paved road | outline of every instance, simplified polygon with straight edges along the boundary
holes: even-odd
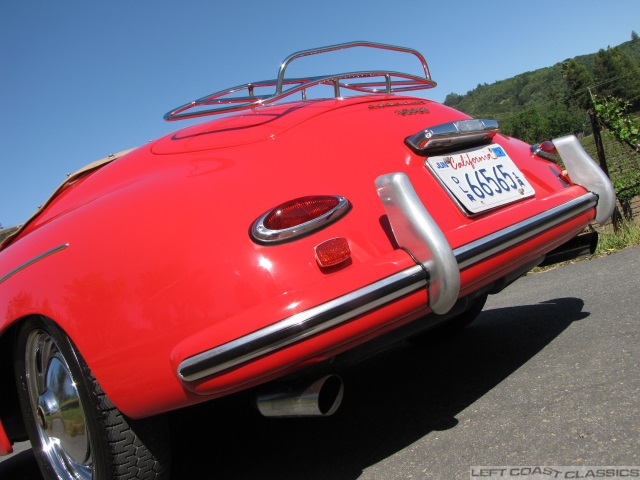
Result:
[[[468,479],[471,465],[640,465],[640,280],[640,248],[631,248],[604,258],[576,264],[525,277],[491,300],[477,321],[458,336],[420,347],[406,345],[361,364],[347,374],[345,400],[337,415],[326,419],[284,420],[262,419],[236,404],[222,402],[216,409],[195,407],[189,416],[174,417],[176,435],[192,437],[189,441],[181,439],[175,447],[177,478],[285,479]],[[0,479],[39,479],[28,443],[25,451],[4,459],[0,466]]]

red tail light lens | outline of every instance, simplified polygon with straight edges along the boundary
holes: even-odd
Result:
[[[282,203],[264,214],[253,223],[251,230],[252,235],[257,241],[269,243],[287,240],[319,229],[334,221],[348,211],[349,203],[344,197],[336,196],[319,195],[302,197]]]
[[[312,196],[314,197],[305,197],[290,201],[283,204],[270,211],[264,219],[264,226],[269,229],[274,230],[282,230],[294,227],[313,220],[322,216],[337,207],[339,203],[339,197]]]
[[[557,151],[552,141],[545,141],[539,144],[539,148],[543,151],[550,154],[557,154]]]

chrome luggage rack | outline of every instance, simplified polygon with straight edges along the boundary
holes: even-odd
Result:
[[[340,98],[342,89],[363,93],[387,93],[412,91],[436,87],[436,83],[431,78],[425,58],[414,49],[364,41],[358,41],[299,51],[289,56],[282,62],[276,79],[248,83],[213,93],[172,110],[163,116],[166,122],[215,114],[220,114],[249,109],[276,102],[297,92],[301,92],[302,99],[306,101],[306,90],[317,85],[333,85],[334,98]],[[346,49],[355,47],[364,47],[395,51],[414,55],[419,61],[424,71],[424,77],[399,72],[384,70],[358,71],[300,78],[285,78],[285,71],[292,61],[302,57]],[[275,93],[268,95],[255,95],[255,88],[275,87]],[[372,80],[351,83],[350,80],[364,78]],[[233,95],[246,90],[247,94],[243,96]],[[213,106],[213,108],[193,110],[198,107],[206,107]]]

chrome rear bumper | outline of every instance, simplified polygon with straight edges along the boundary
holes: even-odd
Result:
[[[503,252],[525,240],[561,224],[596,207],[596,220],[601,224],[608,220],[615,205],[615,193],[609,179],[583,149],[574,135],[553,140],[572,180],[590,191],[570,201],[452,250],[440,228],[419,199],[408,177],[403,173],[392,173],[379,177],[375,182],[398,245],[416,259],[417,265],[299,313],[229,342],[184,359],[178,366],[178,376],[185,381],[193,381],[234,369],[269,354],[343,324],[427,287],[430,308],[437,314],[445,314],[455,305],[460,292],[460,270],[478,263],[493,255]]]
[[[395,173],[383,176],[379,182],[382,186],[393,184],[393,188],[384,188],[382,192],[392,226],[397,225],[404,210],[410,209],[419,228],[413,229],[409,228],[398,238],[408,245],[415,246],[420,236],[428,236],[432,234],[437,238],[436,243],[429,239],[427,245],[435,243],[433,252],[419,251],[421,263],[349,293],[291,316],[257,331],[185,359],[178,365],[178,376],[185,381],[193,381],[225,372],[335,327],[346,323],[358,316],[369,313],[406,295],[428,288],[431,308],[435,304],[439,312],[445,312],[451,301],[456,302],[460,286],[459,270],[477,263],[492,255],[502,252],[525,239],[558,225],[595,207],[598,196],[589,193],[453,250],[440,237],[445,238],[438,226],[421,204],[417,206],[411,191],[400,187],[406,187],[406,182],[402,178],[403,174]]]

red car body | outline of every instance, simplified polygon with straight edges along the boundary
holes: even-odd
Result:
[[[363,94],[343,99],[342,91],[353,91],[352,78],[373,84],[371,72],[272,83],[278,89],[316,83],[342,88],[335,98],[307,99],[248,97],[223,103],[227,97],[210,96],[168,114],[170,120],[197,106],[231,111],[227,116],[209,118],[137,149],[92,166],[69,178],[38,213],[3,243],[0,255],[0,320],[3,390],[13,386],[12,354],[22,323],[35,317],[51,322],[70,339],[107,397],[128,418],[141,419],[253,387],[314,367],[402,331],[405,337],[463,312],[475,299],[497,291],[557,251],[563,257],[590,247],[571,243],[596,217],[602,223],[610,216],[614,199],[610,184],[571,136],[554,141],[568,173],[529,145],[498,133],[495,123],[477,120],[436,102],[395,92],[416,80],[404,76],[388,90],[384,71],[381,89],[362,85]],[[503,175],[495,167],[505,153],[534,192],[473,214],[426,162],[436,155],[442,168],[458,168],[467,196],[492,190],[521,188],[514,175]],[[293,200],[293,207],[318,203],[323,215],[321,223],[310,212],[311,231],[297,232],[296,220],[282,228],[292,235],[282,238],[257,220]],[[10,452],[12,442],[25,437],[14,393],[1,403],[0,452]],[[359,42],[328,48],[390,47]],[[420,87],[433,86],[424,62],[425,76]],[[196,116],[218,113],[198,110]]]

